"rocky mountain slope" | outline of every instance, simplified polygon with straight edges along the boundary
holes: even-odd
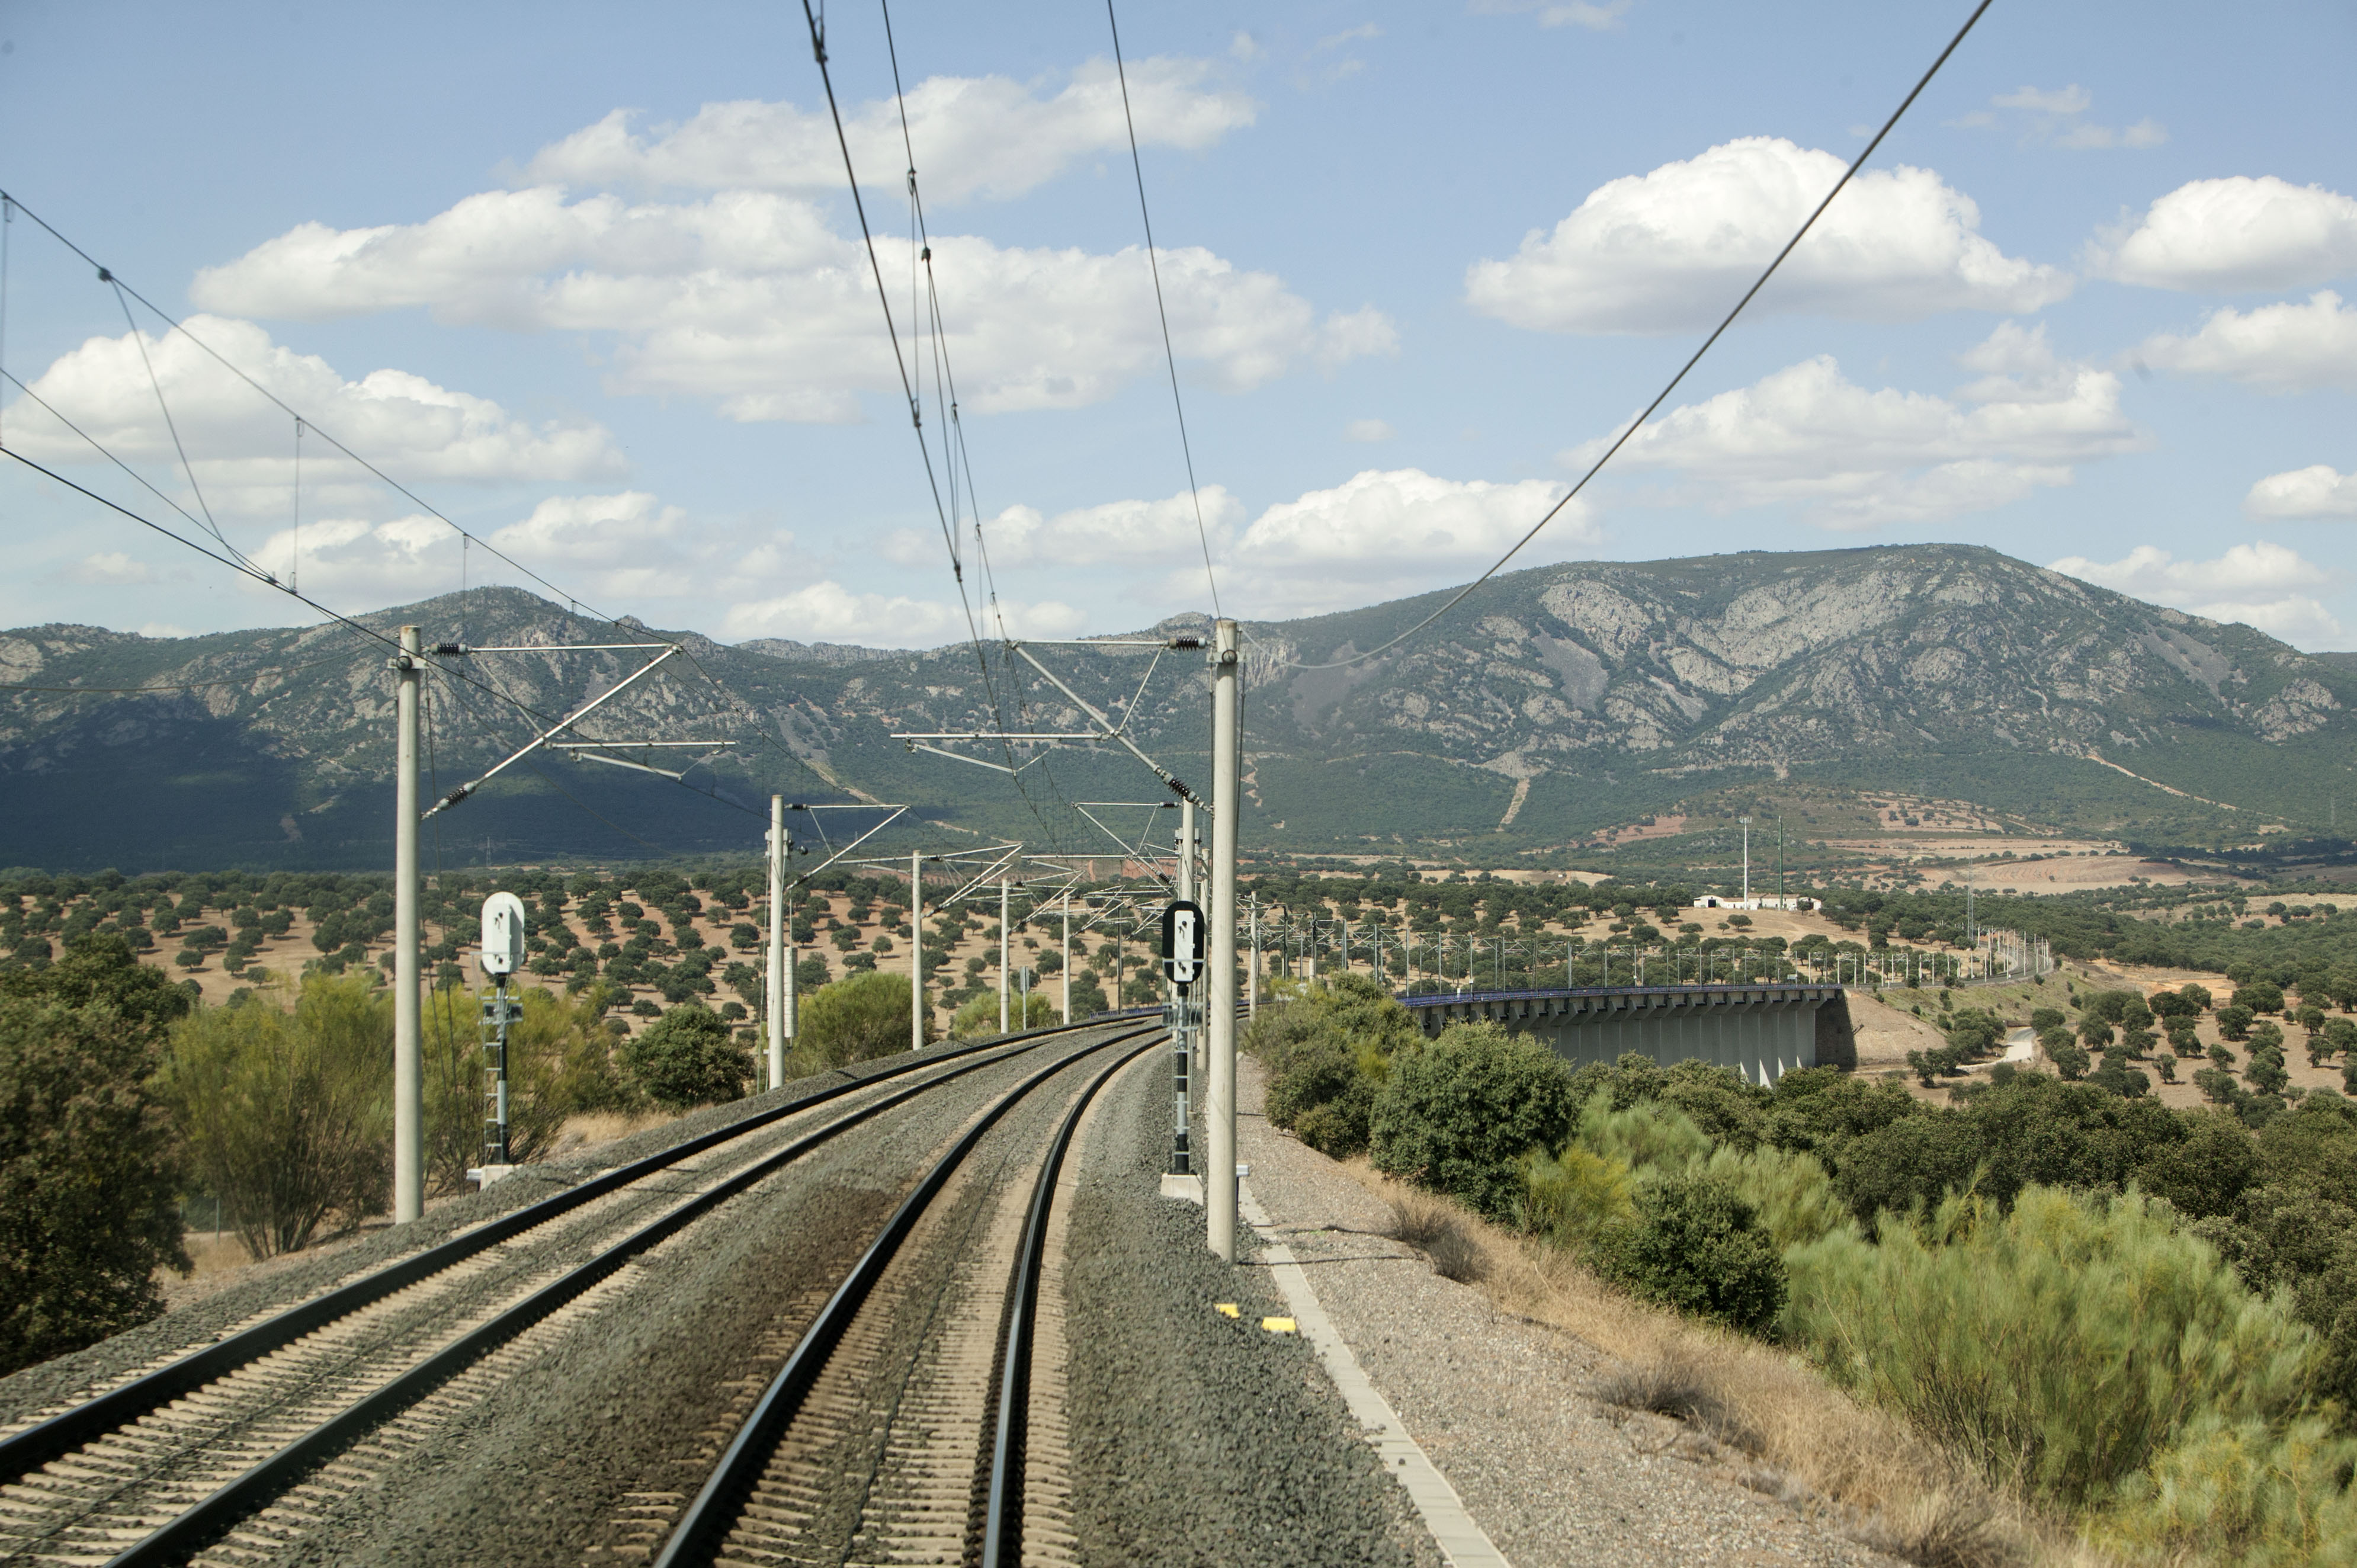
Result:
[[[1858,788],[1920,787],[2024,821],[2218,841],[2255,832],[2264,818],[2319,826],[2349,778],[2357,671],[2254,632],[2152,607],[1976,547],[1930,545],[1547,567],[1499,577],[1429,631],[1372,660],[1320,670],[1413,626],[1448,592],[1308,620],[1247,625],[1248,844],[1524,853],[1710,793],[1790,777]],[[1003,649],[958,646],[916,653],[768,640],[727,647],[688,635],[680,655],[581,727],[591,736],[736,743],[628,757],[690,772],[685,784],[548,757],[436,820],[443,855],[468,860],[715,851],[758,843],[763,795],[913,802],[949,837],[999,832],[1069,850],[1111,847],[1072,803],[1163,798],[1152,777],[1110,746],[1058,747],[1011,779],[907,748],[891,732],[997,728],[1079,734],[1088,726],[1071,701]],[[172,640],[57,625],[0,633],[0,784],[8,801],[0,863],[137,866],[221,861],[372,864],[386,853],[393,692],[382,643],[337,626]],[[489,590],[373,614],[367,626],[421,625],[426,640],[534,648],[441,660],[430,705],[434,772],[441,788],[479,770],[643,661],[632,651],[558,651],[563,644],[670,639],[641,627],[597,624],[518,590]],[[1038,657],[1169,768],[1196,779],[1206,765],[1207,686],[1201,653],[1042,647]],[[1006,764],[1035,754],[967,744],[951,748]]]

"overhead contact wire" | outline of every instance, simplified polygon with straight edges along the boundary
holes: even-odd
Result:
[[[1140,156],[1129,98],[1114,0],[1107,0],[1107,11],[1130,148],[1159,322],[1190,494],[1215,618],[1222,611],[1186,424],[1173,345],[1152,231]]]
[[[1308,671],[1345,668],[1374,658],[1421,632],[1453,609],[1506,565],[1565,509],[1657,411],[1757,295],[1884,140],[1970,32],[1994,0],[1982,0],[1846,171],[1730,310],[1646,407],[1610,444],[1565,495],[1492,564],[1423,620],[1368,651],[1322,663],[1292,663],[1288,668]]]

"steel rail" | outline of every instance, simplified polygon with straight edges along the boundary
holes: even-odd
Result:
[[[590,1289],[635,1257],[804,1155],[857,1124],[941,1085],[1006,1059],[996,1056],[963,1064],[946,1073],[907,1086],[784,1145],[681,1203],[501,1312],[226,1484],[160,1528],[107,1560],[105,1568],[161,1568],[201,1550],[247,1516],[292,1487],[303,1474],[372,1428],[419,1401],[451,1377]],[[1041,1081],[1075,1059],[1068,1057],[1026,1082]],[[1082,1048],[1081,1056],[1120,1043],[1132,1034]]]
[[[1103,1017],[1017,1033],[929,1057],[924,1061],[863,1074],[720,1127],[596,1176],[367,1274],[1,1440],[0,1485],[16,1480],[363,1307],[560,1217],[573,1208],[789,1116],[893,1079],[974,1054],[1115,1021]]]
[[[893,1214],[802,1337],[687,1509],[654,1563],[654,1568],[678,1568],[714,1562],[738,1514],[740,1502],[760,1474],[845,1333],[922,1213],[984,1136],[1016,1104],[1084,1056],[1146,1036],[1114,1066],[1119,1068],[1168,1036],[1158,1025],[1085,1048],[1031,1076],[992,1104],[939,1161]]]
[[[1005,1310],[1001,1337],[1001,1369],[981,1555],[982,1568],[996,1568],[1021,1562],[1022,1524],[1020,1490],[1028,1430],[1030,1365],[1037,1312],[1039,1278],[1044,1260],[1049,1213],[1061,1168],[1082,1118],[1105,1083],[1135,1059],[1135,1052],[1102,1070],[1078,1096],[1052,1142],[1036,1182],[1031,1205],[1018,1246],[1015,1282]]]

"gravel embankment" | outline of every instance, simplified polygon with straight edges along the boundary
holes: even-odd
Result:
[[[1081,1173],[1068,1231],[1065,1303],[1073,1529],[1083,1563],[1249,1565],[1440,1563],[1439,1553],[1357,1429],[1310,1348],[1299,1336],[1264,1331],[1260,1319],[1287,1311],[1262,1269],[1222,1264],[1205,1250],[1202,1209],[1157,1194],[1168,1154],[1168,1074],[1151,1066],[1122,1076],[1080,1154]],[[1239,1305],[1235,1320],[1213,1310],[1220,1301]]]
[[[1257,1061],[1239,1061],[1239,1159],[1252,1165],[1251,1190],[1304,1267],[1315,1293],[1373,1384],[1460,1496],[1469,1513],[1514,1567],[1781,1563],[1851,1565],[1889,1564],[1889,1561],[1742,1484],[1742,1470],[1670,1420],[1617,1411],[1588,1397],[1596,1378],[1614,1369],[1611,1359],[1577,1337],[1499,1311],[1478,1288],[1440,1278],[1416,1252],[1379,1234],[1392,1220],[1388,1207],[1333,1162],[1270,1126],[1261,1114],[1263,1079]]]
[[[696,1225],[648,1253],[628,1296],[512,1369],[491,1395],[455,1413],[370,1489],[351,1496],[290,1563],[354,1565],[391,1561],[544,1563],[638,1561],[665,1536],[678,1505],[694,1494],[801,1332],[913,1181],[979,1107],[1047,1063],[1043,1051],[982,1071],[825,1145],[733,1203],[726,1221]],[[870,1406],[889,1410],[917,1346],[897,1317],[881,1334],[874,1376],[826,1435],[838,1481],[810,1522],[816,1547],[856,1527],[882,1444]],[[992,1197],[1006,1147],[1037,1147],[1056,1097],[1052,1089],[1019,1106],[972,1156],[968,1176],[940,1215],[931,1216],[877,1293],[923,1306],[934,1300],[953,1256],[920,1245],[924,1233],[952,1234]]]
[[[288,1256],[265,1272],[92,1347],[0,1378],[0,1426],[20,1423],[34,1412],[85,1394],[207,1344],[291,1304],[308,1298],[474,1226],[576,1185],[584,1179],[781,1103],[793,1105],[852,1079],[877,1077],[949,1052],[947,1044],[931,1048],[923,1058],[893,1058],[803,1079],[732,1104],[711,1107],[572,1157],[522,1168],[490,1189],[437,1207],[413,1225],[386,1228],[317,1259]]]

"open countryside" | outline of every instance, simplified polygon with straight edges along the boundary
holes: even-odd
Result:
[[[2345,6],[2191,18],[2126,6],[1677,8],[1635,0],[1341,7],[509,6],[285,16],[231,5],[0,14],[0,1563],[38,1564],[1381,1564],[1401,1568],[2290,1568],[2357,1560],[2357,468],[2345,471],[2357,346]]]

